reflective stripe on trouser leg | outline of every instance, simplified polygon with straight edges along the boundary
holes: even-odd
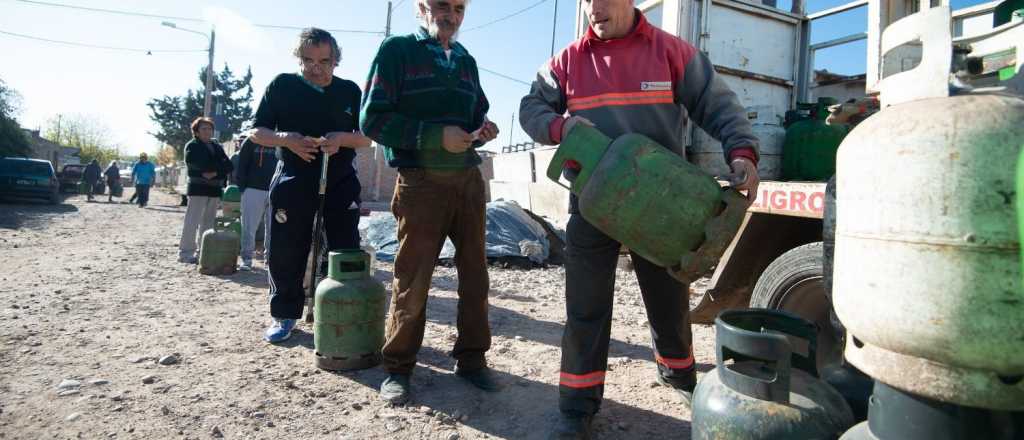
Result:
[[[567,319],[562,341],[561,370],[559,388],[559,407],[562,412],[574,412],[588,414],[596,413],[600,408],[603,393],[610,335],[615,272],[620,244],[603,234],[577,214],[572,214],[567,227],[566,298]]]
[[[646,309],[659,374],[673,386],[692,391],[697,382],[692,351],[692,333],[689,321],[689,286],[681,283],[670,275],[665,268],[656,265],[632,252],[631,256]]]

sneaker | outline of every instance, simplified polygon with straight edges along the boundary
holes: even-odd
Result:
[[[562,412],[558,421],[548,438],[552,440],[588,440],[592,438],[592,430],[591,428],[593,417],[592,415],[573,412]]]
[[[455,374],[479,389],[490,392],[495,392],[500,390],[501,388],[500,384],[496,381],[492,372],[489,368],[485,367],[466,371],[456,367]]]
[[[238,269],[242,271],[252,271],[253,269],[252,261],[249,261],[243,260],[242,264],[240,265]]]
[[[287,340],[290,336],[296,324],[296,319],[275,319],[273,324],[264,332],[264,340],[270,343],[278,343]]]
[[[409,401],[411,394],[410,375],[397,373],[389,373],[388,377],[382,382],[379,395],[384,400],[394,405],[401,405]]]
[[[659,372],[656,372],[656,381],[661,385],[673,389],[680,397],[684,404],[688,407],[691,405],[692,401],[693,388],[689,389],[679,386],[673,384]]]

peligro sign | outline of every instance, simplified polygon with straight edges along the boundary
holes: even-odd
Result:
[[[748,211],[776,214],[818,218],[822,218],[825,198],[823,183],[797,183],[763,182],[759,188],[757,198]]]

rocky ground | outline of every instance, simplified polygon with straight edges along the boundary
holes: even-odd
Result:
[[[266,271],[262,263],[252,272],[220,277],[200,276],[195,266],[176,263],[177,244],[184,212],[176,196],[154,191],[150,207],[104,202],[86,203],[83,196],[72,196],[59,205],[0,201],[0,438],[188,438],[475,439],[479,438],[542,439],[556,417],[559,350],[564,314],[562,267],[530,271],[491,268],[491,325],[494,343],[488,359],[506,388],[498,393],[481,393],[453,375],[454,362],[447,354],[455,340],[456,270],[438,267],[429,303],[426,336],[413,379],[414,400],[404,407],[390,407],[378,398],[375,390],[386,374],[378,368],[341,374],[322,371],[314,367],[310,329],[303,324],[285,345],[271,346],[259,339],[268,320]],[[689,438],[690,414],[671,391],[653,384],[655,370],[646,319],[635,276],[620,269],[617,287],[606,400],[595,424],[598,439]],[[695,354],[702,373],[713,365],[713,329],[695,325]],[[375,277],[390,287],[391,266],[379,263]]]

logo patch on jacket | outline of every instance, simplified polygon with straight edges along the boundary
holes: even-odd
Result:
[[[641,91],[672,91],[672,81],[646,81],[641,83]]]
[[[287,222],[287,217],[286,210],[284,209],[278,209],[275,213],[274,217],[277,222],[282,224]]]

